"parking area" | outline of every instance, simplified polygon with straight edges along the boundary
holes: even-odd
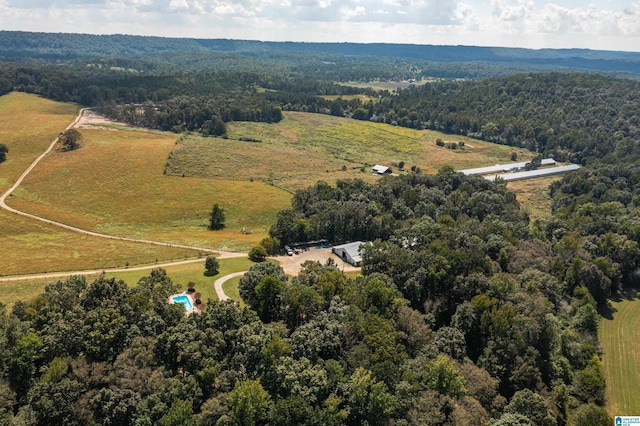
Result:
[[[299,254],[294,254],[291,256],[284,255],[271,257],[280,263],[285,272],[290,275],[297,275],[301,269],[301,265],[307,260],[318,261],[324,264],[330,257],[337,265],[339,269],[345,272],[356,271],[360,271],[361,268],[353,266],[345,262],[336,255],[332,253],[331,248],[310,248],[306,250],[299,251]]]

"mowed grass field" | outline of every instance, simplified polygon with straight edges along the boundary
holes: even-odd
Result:
[[[247,250],[265,236],[278,211],[289,204],[290,194],[260,181],[248,181],[170,176],[163,175],[164,165],[170,152],[175,146],[176,135],[152,132],[98,129],[80,129],[84,139],[79,149],[69,152],[51,152],[23,182],[10,201],[12,207],[81,228],[112,235],[140,238],[226,250]],[[208,218],[214,203],[218,203],[226,212],[226,229],[214,232],[207,230]]]
[[[521,161],[531,157],[531,153],[510,147],[483,142],[460,136],[453,136],[426,130],[421,131],[383,124],[309,113],[285,112],[283,121],[275,124],[240,122],[227,124],[229,139],[190,136],[182,140],[171,152],[167,166],[167,173],[172,175],[244,180],[261,180],[288,191],[304,188],[320,180],[332,183],[339,179],[359,178],[372,182],[378,178],[371,174],[371,165],[378,164],[392,166],[402,161],[407,171],[414,165],[424,173],[435,173],[441,166],[448,164],[457,169],[463,169],[509,162],[511,152],[516,151]],[[436,146],[437,138],[447,142],[464,142],[465,148],[454,150]],[[252,138],[262,142],[240,142],[239,138]]]
[[[196,251],[117,241],[82,235],[5,211],[0,209],[0,275],[10,275],[118,267],[124,267],[126,263],[135,264],[153,263],[156,259],[164,261],[198,256]],[[9,150],[6,162],[0,163],[0,192],[7,190],[27,167],[45,150],[53,139],[73,121],[79,109],[74,105],[53,102],[33,95],[14,92],[0,98],[0,141],[8,146]],[[51,192],[55,192],[57,178],[52,178],[46,185]],[[11,203],[12,195],[7,202]]]
[[[599,339],[603,349],[603,363],[604,373],[607,384],[607,410],[611,416],[624,415],[638,415],[640,411],[640,345],[640,298],[637,291],[626,295],[618,301],[612,301],[613,313],[613,319],[601,318],[599,326]]]

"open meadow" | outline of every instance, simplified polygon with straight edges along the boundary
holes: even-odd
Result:
[[[179,259],[198,256],[197,251],[111,240],[79,234],[5,211],[0,209],[0,275],[10,275],[118,267],[123,267],[127,264],[140,264]],[[44,151],[54,138],[72,122],[78,111],[78,106],[54,102],[32,95],[14,92],[0,98],[0,140],[8,146],[9,150],[6,162],[0,163],[0,191],[5,192],[29,165]],[[48,191],[56,192],[58,178],[43,183]],[[14,196],[7,198],[9,203]]]
[[[47,148],[51,141],[73,121],[80,108],[76,105],[56,102],[24,93],[14,92],[0,97],[0,142],[6,145],[9,150],[6,161],[0,164],[0,192],[7,190],[30,164],[35,159]]]
[[[638,346],[640,339],[640,299],[637,292],[633,291],[623,295],[618,301],[611,301],[613,315],[613,319],[601,318],[599,325],[599,338],[603,351],[603,368],[607,386],[607,410],[611,416],[626,415],[637,415],[640,411],[640,350]]]
[[[163,175],[164,162],[175,145],[176,134],[94,128],[81,130],[84,139],[79,149],[68,152],[53,152],[44,159],[15,192],[9,203],[14,208],[81,228],[112,235],[153,240],[226,250],[247,250],[265,236],[278,211],[289,204],[290,194],[260,181],[247,181],[169,176]],[[226,212],[226,228],[214,232],[207,230],[208,218],[214,203],[218,203]]]
[[[522,209],[528,212],[530,217],[531,221],[551,215],[552,200],[549,191],[549,186],[553,183],[562,179],[562,176],[558,175],[554,176],[544,177],[533,179],[507,182],[507,189],[515,193],[518,201]]]
[[[417,130],[383,124],[309,113],[285,112],[283,120],[276,124],[237,122],[228,124],[228,138],[205,138],[193,135],[182,138],[177,146],[171,151],[166,167],[167,174],[174,175],[226,179],[263,181],[291,192],[312,185],[320,179],[332,184],[335,180],[358,178],[371,182],[378,178],[371,174],[371,166],[377,164],[391,166],[394,171],[398,171],[397,164],[403,161],[405,170],[410,170],[412,166],[419,167],[422,173],[435,173],[441,166],[448,164],[457,169],[463,169],[509,162],[511,153],[515,151],[522,162],[533,155],[527,151],[480,141],[461,136],[454,136],[426,130]],[[464,147],[454,150],[435,145],[438,138],[446,142],[464,142]],[[261,142],[240,141],[240,138],[257,140]]]

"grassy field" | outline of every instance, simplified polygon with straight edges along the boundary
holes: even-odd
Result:
[[[605,377],[607,384],[607,408],[610,415],[638,415],[640,410],[640,350],[638,343],[640,339],[640,298],[638,292],[632,292],[617,301],[612,301],[613,313],[613,319],[602,318],[599,325],[599,337],[603,350],[603,364]]]
[[[0,142],[6,145],[9,150],[6,161],[0,164],[0,192],[3,192],[10,187],[28,166],[36,158],[46,149],[53,139],[73,121],[79,109],[76,105],[55,102],[32,95],[16,92],[0,97]]]
[[[202,293],[203,300],[211,299],[218,300],[213,284],[215,280],[228,274],[247,270],[254,264],[246,257],[220,259],[220,269],[218,275],[210,277],[204,276],[204,260],[186,264],[164,267],[174,283],[179,285],[181,289],[186,289],[189,283],[193,283],[197,291]],[[0,302],[10,307],[18,300],[27,300],[43,292],[46,284],[59,280],[63,281],[67,278],[51,278],[47,279],[26,279],[18,281],[0,282]],[[150,270],[137,271],[106,273],[107,278],[114,277],[119,280],[125,281],[129,286],[133,286],[143,277],[149,275]],[[239,278],[231,280],[232,284],[225,287],[225,293],[229,289],[228,295],[235,300],[240,300],[237,288]],[[87,275],[88,283],[95,279],[99,275]]]
[[[516,197],[522,208],[528,212],[532,221],[536,219],[551,215],[551,207],[552,201],[548,189],[551,184],[562,179],[562,176],[552,176],[535,179],[509,182],[508,181],[507,188],[515,193]]]
[[[403,161],[407,170],[413,165],[420,167],[423,173],[435,173],[442,165],[449,164],[458,169],[508,162],[513,148],[431,131],[422,131],[382,124],[309,113],[286,112],[285,117],[280,123],[274,124],[240,122],[228,124],[229,139],[215,138],[187,137],[171,152],[167,166],[167,173],[176,176],[188,176],[240,180],[263,181],[288,191],[304,188],[320,180],[332,183],[337,179],[356,178],[373,181],[377,178],[370,173],[370,166],[377,164],[392,166]],[[437,146],[435,142],[439,138],[445,141],[465,142],[465,149],[452,150]],[[516,149],[519,158],[524,160],[532,154]],[[239,137],[257,139],[260,143],[239,141]]]
[[[175,146],[176,135],[133,131],[82,129],[83,141],[80,149],[69,152],[55,152],[45,158],[16,191],[9,203],[15,208],[82,228],[118,236],[135,237],[228,250],[247,250],[266,235],[277,211],[288,205],[290,194],[260,181],[237,181],[225,179],[187,178],[163,175],[164,164],[169,153]],[[226,212],[226,228],[221,231],[207,231],[208,217],[214,203],[218,203]]]
[[[4,211],[0,209],[0,275],[8,275],[116,267],[124,267],[126,263],[133,264],[153,263],[157,260],[172,260],[198,256],[196,251],[108,240],[101,238],[81,235]],[[77,106],[49,101],[36,96],[22,93],[11,93],[0,98],[0,140],[9,147],[8,159],[0,165],[0,191],[7,190],[29,164],[43,152],[60,131],[73,121],[78,110]],[[41,182],[46,192],[57,193],[58,176],[52,176],[49,181]],[[8,198],[8,203],[12,202],[13,196]]]

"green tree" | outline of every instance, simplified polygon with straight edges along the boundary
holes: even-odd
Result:
[[[159,420],[158,425],[161,426],[174,426],[178,425],[183,426],[195,426],[197,423],[195,416],[193,414],[192,402],[178,399],[172,405],[168,412]]]
[[[61,142],[64,151],[70,151],[79,148],[79,144],[82,140],[82,134],[78,130],[74,129],[67,129],[59,135],[59,141]]]
[[[613,421],[605,409],[594,404],[586,404],[578,407],[569,418],[568,423],[569,426],[594,426],[609,425],[613,424]]]
[[[269,262],[262,262],[254,265],[240,278],[239,285],[239,293],[245,303],[251,306],[255,305],[255,288],[265,276],[272,276],[284,282],[288,279],[281,266],[275,263]]]
[[[258,314],[261,319],[265,322],[268,323],[281,318],[283,297],[283,291],[285,287],[284,282],[272,276],[265,276],[255,288],[255,302],[251,306]]]
[[[6,155],[9,151],[7,146],[4,144],[0,144],[0,163],[5,161],[6,159]]]
[[[268,419],[267,414],[271,406],[271,402],[269,394],[263,388],[259,380],[238,381],[229,395],[229,402],[231,406],[232,416],[235,424],[245,426],[249,426],[266,424]]]
[[[207,276],[213,276],[218,274],[219,272],[219,261],[215,256],[211,255],[206,257],[205,264],[205,270],[204,275]]]
[[[276,255],[280,252],[281,248],[281,243],[279,239],[274,237],[265,237],[260,241],[259,245],[263,247],[266,251],[268,255]]]
[[[102,388],[90,401],[90,406],[92,407],[93,417],[97,423],[106,426],[124,426],[134,424],[136,406],[140,401],[140,395],[130,389],[112,388]]]
[[[248,256],[250,260],[254,261],[255,262],[262,262],[266,259],[267,255],[267,252],[263,246],[259,245],[258,246],[254,246],[250,251]]]
[[[438,355],[436,359],[428,363],[427,368],[427,383],[428,387],[440,393],[453,397],[458,398],[466,393],[466,389],[464,383],[464,377],[460,375],[453,362],[450,358],[444,355]]]
[[[225,216],[224,211],[217,203],[213,205],[212,212],[211,211],[209,229],[212,230],[219,230],[225,227]]]
[[[532,421],[535,425],[546,426],[552,426],[558,424],[548,402],[540,395],[528,389],[524,389],[516,392],[505,409],[505,413],[519,414],[524,416]]]

